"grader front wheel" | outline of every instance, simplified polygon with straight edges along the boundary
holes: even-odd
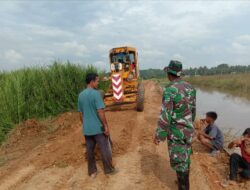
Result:
[[[144,102],[145,96],[144,98],[145,92],[145,91],[143,83],[139,83],[138,88],[137,95],[136,104],[136,108],[138,112],[142,112],[144,109]]]

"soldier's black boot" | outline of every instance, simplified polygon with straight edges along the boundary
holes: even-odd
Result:
[[[189,171],[185,171],[187,172],[177,172],[178,186],[178,190],[189,190]]]

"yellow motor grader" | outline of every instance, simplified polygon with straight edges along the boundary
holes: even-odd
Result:
[[[143,83],[139,81],[139,70],[138,53],[136,49],[132,47],[118,47],[112,49],[109,51],[110,69],[110,75],[109,77],[110,85],[104,96],[104,102],[107,107],[112,106],[126,104],[136,104],[137,111],[144,111],[144,88]]]

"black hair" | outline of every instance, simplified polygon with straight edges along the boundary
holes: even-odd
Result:
[[[94,73],[89,73],[88,75],[87,73],[86,79],[86,83],[89,84],[90,84],[91,81],[95,81],[98,76],[98,74]]]
[[[215,121],[216,120],[218,116],[216,112],[210,111],[211,112],[207,112],[206,115],[207,116],[211,118]]]
[[[243,136],[248,135],[250,135],[250,128],[248,128],[243,132]]]

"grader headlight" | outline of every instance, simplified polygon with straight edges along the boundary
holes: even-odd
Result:
[[[115,71],[115,66],[112,62],[111,66],[111,70],[112,72]]]
[[[122,63],[119,63],[119,69],[121,72],[122,68]]]

